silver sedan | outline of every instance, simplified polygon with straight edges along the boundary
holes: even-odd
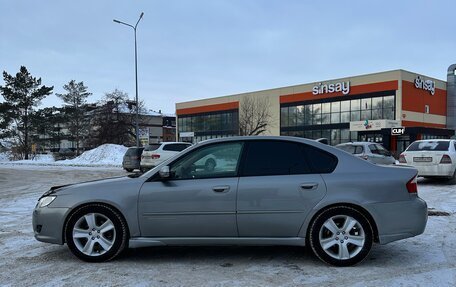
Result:
[[[367,257],[374,242],[384,244],[423,233],[427,220],[427,205],[417,194],[416,169],[407,167],[391,167],[374,165],[335,148],[309,140],[290,137],[234,137],[200,142],[142,175],[108,179],[52,188],[41,196],[33,214],[33,226],[36,240],[58,244],[66,244],[77,257],[85,261],[98,262],[113,259],[125,249],[149,246],[180,245],[281,245],[310,246],[316,256],[323,261],[336,266],[356,265]],[[211,157],[217,164],[209,169],[201,159]]]

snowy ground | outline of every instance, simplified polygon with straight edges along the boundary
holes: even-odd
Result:
[[[419,236],[382,246],[376,244],[367,260],[358,266],[347,268],[336,268],[327,266],[300,247],[160,247],[131,250],[115,261],[101,264],[90,264],[79,261],[63,246],[40,243],[34,239],[31,224],[31,214],[38,197],[51,186],[125,174],[120,168],[91,168],[22,166],[0,165],[0,285],[25,286],[34,285],[75,286],[122,286],[126,285],[149,286],[355,286],[456,286],[456,186],[421,180],[419,186],[419,195],[428,202],[429,207],[439,211],[450,212],[450,216],[430,217],[425,233]]]

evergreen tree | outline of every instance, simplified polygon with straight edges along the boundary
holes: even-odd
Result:
[[[18,143],[18,149],[26,160],[30,152],[30,141],[29,137],[30,127],[30,115],[33,111],[33,108],[40,104],[40,101],[53,92],[53,86],[49,87],[41,85],[41,78],[36,78],[31,75],[25,66],[21,66],[19,72],[13,76],[4,71],[3,74],[5,85],[0,87],[0,91],[5,101],[0,106],[0,113],[2,120],[0,120],[0,136],[7,137],[12,137],[16,139]]]
[[[69,83],[64,85],[63,88],[68,93],[62,94],[56,94],[67,106],[67,112],[69,123],[69,129],[73,139],[76,141],[76,154],[79,155],[80,153],[80,147],[81,135],[88,132],[88,128],[89,122],[85,118],[85,113],[87,106],[87,98],[93,94],[87,91],[87,86],[84,86],[82,81],[78,83],[74,80],[71,80]]]

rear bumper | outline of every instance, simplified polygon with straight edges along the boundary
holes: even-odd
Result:
[[[451,164],[440,164],[438,165],[418,166],[414,166],[418,171],[418,176],[435,176],[448,177],[452,177],[455,171],[455,166]]]
[[[427,222],[427,203],[416,195],[412,200],[389,203],[382,203],[368,204],[366,207],[373,217],[377,225],[379,236],[379,244],[385,244],[394,241],[419,235],[424,232]]]

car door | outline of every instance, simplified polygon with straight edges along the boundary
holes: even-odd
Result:
[[[316,203],[322,199],[326,192],[326,188],[321,175],[312,173],[304,155],[303,144],[277,140],[255,140],[248,142],[238,187],[237,212],[237,222],[240,237],[286,237],[297,236],[306,216]]]
[[[142,236],[155,237],[210,237],[214,236],[225,237],[238,236],[236,224],[235,208],[238,183],[238,165],[243,146],[243,142],[231,142],[206,145],[185,154],[170,164],[170,179],[163,180],[157,175],[153,176],[150,180],[144,183],[140,191],[138,202],[138,214]],[[206,170],[204,165],[195,164],[203,158],[211,155],[218,160],[216,167],[210,170]]]

